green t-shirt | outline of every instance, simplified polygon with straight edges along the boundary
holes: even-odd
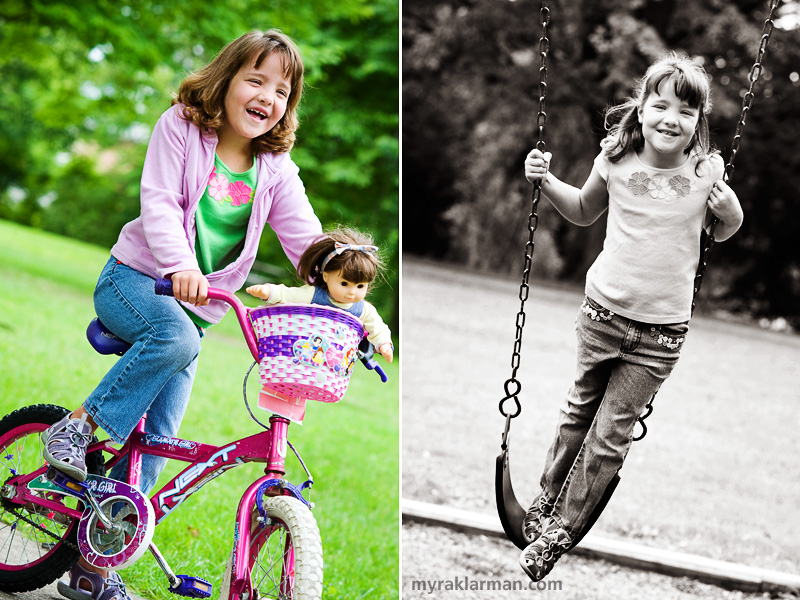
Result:
[[[234,261],[241,254],[244,244],[257,181],[257,172],[255,158],[251,168],[243,173],[234,173],[215,155],[215,165],[196,213],[196,228],[195,251],[201,272],[205,275],[222,269]],[[209,327],[208,323],[191,312],[187,311],[191,319],[201,327]]]

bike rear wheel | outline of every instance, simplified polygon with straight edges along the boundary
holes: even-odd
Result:
[[[33,405],[10,413],[0,420],[0,469],[5,492],[0,503],[0,591],[21,592],[37,589],[53,582],[75,563],[80,555],[76,545],[78,520],[30,504],[22,506],[7,499],[6,494],[13,494],[15,478],[33,472],[45,464],[42,455],[41,432],[62,419],[69,410],[53,405]],[[87,456],[87,469],[90,474],[104,475],[102,457],[99,452]],[[78,508],[79,501],[71,497],[48,492],[48,498],[71,508]]]
[[[251,598],[289,600],[319,600],[322,595],[323,567],[322,547],[318,526],[309,508],[295,498],[283,496],[264,497],[263,505],[268,519],[263,523],[256,523],[252,526],[251,542],[248,554]],[[227,573],[226,580],[231,574]]]

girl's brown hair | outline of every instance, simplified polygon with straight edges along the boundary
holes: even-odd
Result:
[[[608,157],[611,162],[619,162],[629,151],[640,152],[645,142],[641,124],[638,119],[638,110],[643,107],[652,92],[658,93],[661,85],[673,85],[676,96],[690,106],[698,110],[699,116],[697,127],[688,147],[684,151],[687,155],[696,151],[702,160],[715,152],[710,140],[708,118],[712,105],[710,79],[703,67],[684,53],[669,52],[652,64],[636,87],[632,98],[621,104],[608,109],[606,113],[606,126],[609,143],[604,145]]]
[[[293,146],[298,125],[297,110],[303,88],[304,67],[299,50],[292,40],[277,29],[265,31],[253,31],[244,35],[225,46],[213,61],[198,71],[187,76],[181,84],[177,96],[171,104],[183,103],[182,117],[203,129],[219,130],[225,123],[224,101],[230,82],[242,66],[255,58],[255,68],[259,67],[262,61],[275,51],[280,54],[285,77],[290,81],[291,88],[284,116],[270,131],[252,140],[253,154],[288,152]]]
[[[297,272],[303,282],[309,282],[318,287],[324,287],[325,283],[322,275],[322,265],[326,257],[335,250],[336,243],[358,245],[373,245],[372,236],[343,226],[324,234],[308,247],[299,260]],[[356,283],[372,283],[385,267],[378,254],[359,250],[345,250],[343,253],[332,257],[325,266],[325,272],[334,272],[341,271],[341,277],[348,281]]]

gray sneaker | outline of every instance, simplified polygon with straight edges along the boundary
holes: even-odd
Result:
[[[542,534],[544,522],[552,512],[553,506],[546,498],[542,492],[534,500],[523,519],[522,530],[523,537],[528,544],[532,543]]]
[[[118,574],[109,570],[107,578],[103,578],[100,574],[88,571],[76,563],[70,570],[70,584],[58,581],[57,590],[61,595],[72,600],[131,600],[126,591],[124,583]],[[84,589],[88,585],[88,589]]]
[[[87,415],[85,414],[79,419],[70,419],[70,415],[66,415],[63,419],[41,433],[41,439],[43,446],[43,458],[52,466],[67,475],[79,481],[85,481],[87,477],[86,460],[86,451],[92,436],[91,426],[86,422]]]
[[[538,539],[529,545],[521,552],[519,561],[522,568],[531,579],[537,582],[544,578],[552,569],[559,558],[572,547],[572,538],[565,529],[560,528],[553,522],[550,529],[546,529]]]

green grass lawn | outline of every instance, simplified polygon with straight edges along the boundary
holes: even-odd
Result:
[[[324,598],[399,598],[399,379],[397,364],[383,365],[391,380],[383,385],[374,374],[357,367],[344,401],[337,404],[309,403],[304,424],[290,427],[290,440],[300,452],[315,479],[312,496],[323,542],[325,565]],[[4,414],[27,404],[51,403],[74,409],[85,399],[116,358],[99,356],[85,340],[85,328],[93,316],[92,293],[97,277],[109,254],[107,249],[0,221],[0,279],[3,291],[0,301],[0,413]],[[241,494],[263,470],[255,463],[232,470],[203,488],[157,528],[154,540],[175,571],[205,577],[217,587],[233,541],[235,511]],[[244,408],[241,391],[244,374],[252,361],[235,318],[231,313],[205,337],[191,403],[178,436],[211,444],[221,444],[261,431]],[[152,598],[170,598],[165,578],[149,554],[121,574],[128,585],[138,593]],[[287,478],[299,485],[306,476],[296,460],[289,460]],[[186,463],[168,465],[157,486],[165,485]],[[258,376],[254,369],[248,387],[251,399],[257,396]],[[254,408],[258,417],[265,421],[269,415]]]

